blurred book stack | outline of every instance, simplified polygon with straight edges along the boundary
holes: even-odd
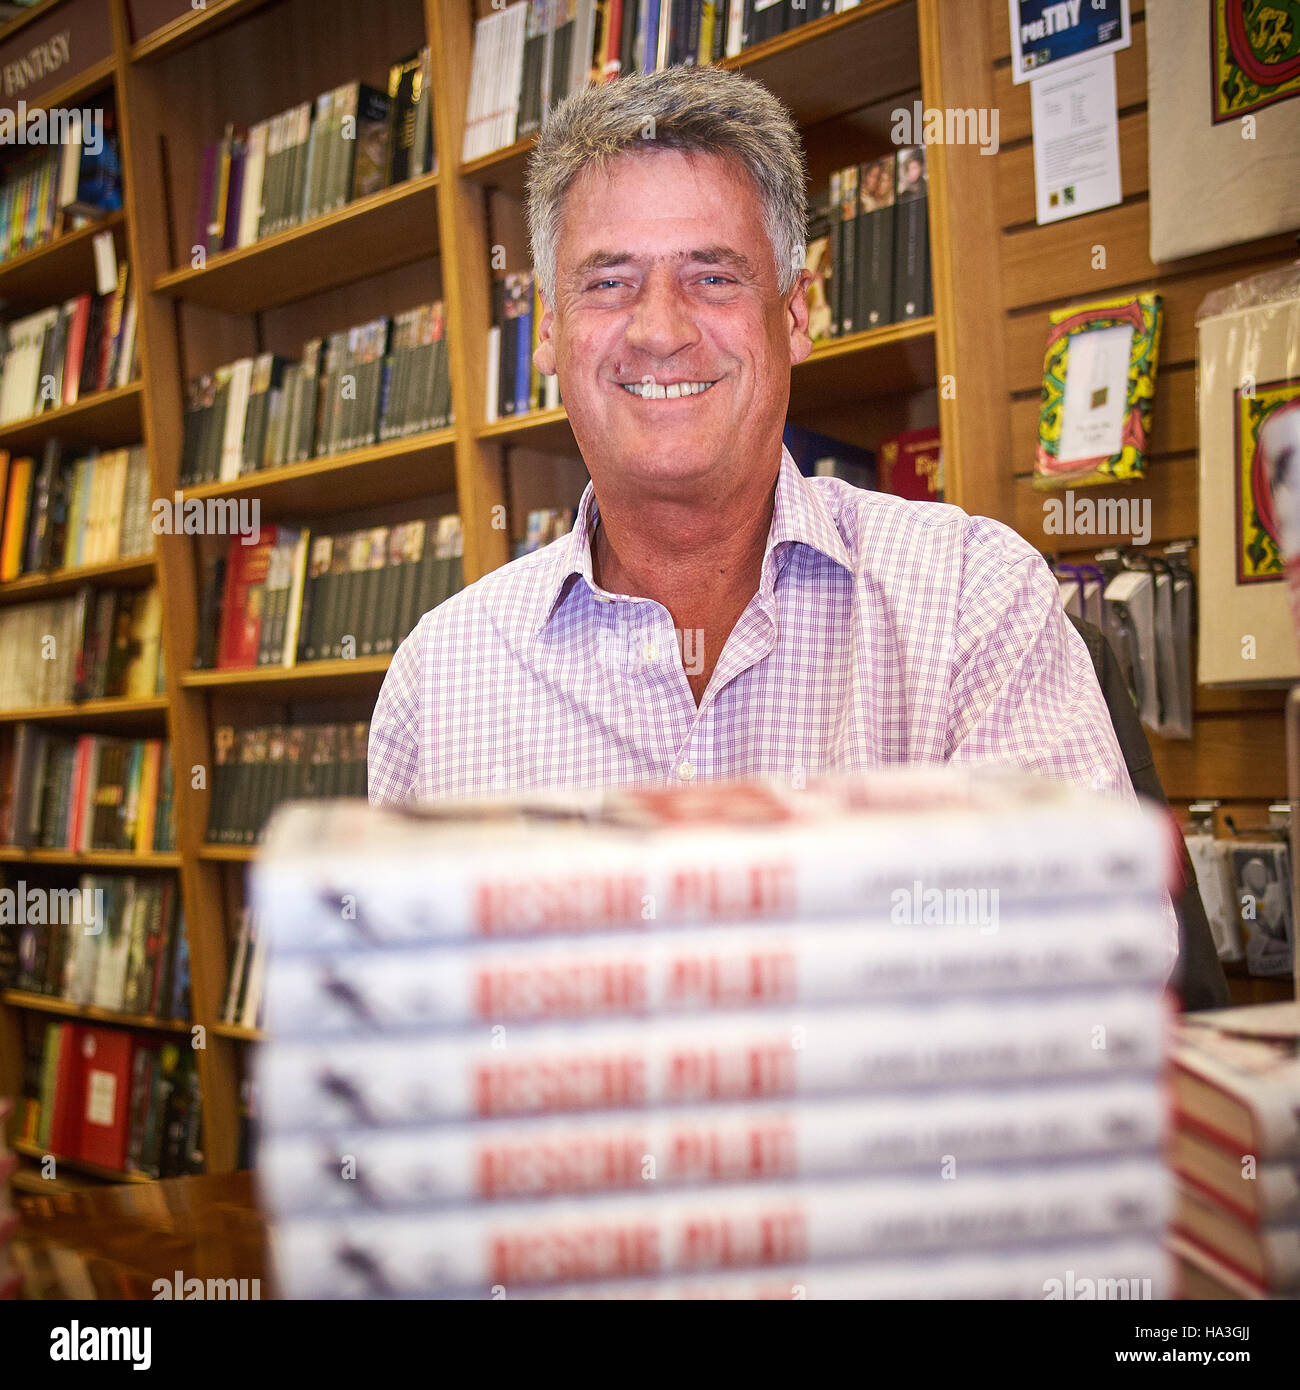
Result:
[[[1172,1189],[1161,1155],[1168,929],[1162,899],[1172,861],[1170,825],[1161,814],[1015,775],[919,767],[784,787],[774,782],[569,794],[392,811],[347,801],[288,807],[273,820],[254,878],[254,905],[267,933],[267,1043],[258,1051],[259,1171],[281,1288],[286,1297],[1097,1297],[1098,1280],[1121,1281],[1134,1299],[1167,1296],[1163,1235]]]
[[[1170,1160],[1179,1180],[1170,1242],[1178,1263],[1178,1290],[1183,1297],[1201,1299],[1300,1298],[1300,1006],[1290,1003],[1235,1008],[1188,1015],[1180,1023],[1172,1056],[1175,1118]]]

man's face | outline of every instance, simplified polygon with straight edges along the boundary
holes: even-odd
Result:
[[[572,428],[596,485],[669,499],[708,481],[714,496],[750,472],[780,434],[788,404],[790,367],[808,354],[806,272],[790,296],[780,295],[773,250],[764,227],[761,203],[748,175],[720,157],[654,150],[620,158],[602,172],[588,171],[573,183],[565,199],[558,242],[555,302],[543,315],[536,361],[543,373],[557,372]]]

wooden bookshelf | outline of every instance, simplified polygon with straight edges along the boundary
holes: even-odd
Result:
[[[487,423],[485,354],[497,247],[509,247],[509,270],[527,267],[520,202],[531,139],[464,164],[460,158],[473,55],[474,19],[490,11],[486,0],[211,0],[198,9],[176,0],[172,20],[151,34],[131,33],[127,0],[100,0],[112,22],[112,48],[34,99],[36,104],[68,103],[111,85],[116,99],[126,195],[123,212],[0,266],[0,296],[36,308],[92,286],[92,238],[108,228],[138,292],[142,381],[0,429],[0,450],[35,452],[53,435],[72,447],[145,443],[153,498],[257,499],[262,519],[336,530],[457,508],[463,521],[467,583],[509,558],[509,532],[500,525],[538,461],[573,459],[578,453],[564,408]],[[198,1058],[208,1170],[221,1173],[235,1166],[245,1045],[262,1032],[221,1022],[236,912],[258,846],[207,844],[208,809],[214,725],[362,718],[372,707],[392,655],[251,670],[193,671],[202,539],[162,534],[151,558],[22,579],[0,587],[0,604],[73,592],[80,584],[158,584],[163,598],[165,693],[145,701],[99,701],[0,713],[0,725],[27,719],[77,730],[166,732],[171,749],[178,848],[168,855],[88,855],[0,847],[0,863],[177,873],[191,954],[192,1018],[209,1036]],[[437,298],[444,302],[454,424],[448,428],[226,481],[179,488],[186,380],[254,352],[294,353],[304,340]],[[249,245],[191,264],[196,180],[204,144],[354,78],[381,85],[388,65],[426,42],[432,49],[436,171]],[[952,0],[864,0],[852,11],[824,17],[725,62],[764,81],[788,104],[805,131],[812,185],[823,188],[828,171],[890,149],[889,109],[916,99],[941,107],[964,63],[961,7]],[[822,343],[792,375],[791,418],[859,443],[936,418],[944,431],[949,497],[979,511],[979,498],[962,494],[965,414],[983,412],[975,356],[962,364],[962,409],[937,386],[956,369],[950,218],[970,205],[966,183],[947,184],[948,151],[932,146],[929,159],[934,316]],[[60,1012],[58,1000],[0,998],[0,1093],[17,1090],[21,1067],[16,1023],[22,1010]],[[73,0],[52,0],[0,32],[3,39]],[[117,1016],[103,1020],[145,1028],[164,1025]]]
[[[173,869],[181,867],[181,856],[176,852],[149,852],[90,850],[82,851],[11,846],[0,846],[0,863],[29,863],[35,865],[67,866],[85,869],[124,869],[132,872]]]
[[[122,1012],[90,1005],[82,1005],[56,997],[16,990],[4,990],[3,1001],[10,1006],[91,1022],[105,1023],[157,1032],[188,1033],[191,1027],[190,1022]]]
[[[28,418],[0,425],[0,448],[15,454],[39,450],[48,439],[56,437],[63,443],[72,446],[107,446],[136,443],[140,440],[142,387],[138,382],[85,396],[71,405],[62,406]]]
[[[370,275],[437,254],[435,201],[439,176],[434,173],[388,188],[323,216],[242,247],[212,256],[203,267],[177,269],[156,278],[153,286],[156,293],[234,314],[261,312],[344,285],[357,278],[359,265]]]
[[[0,584],[0,605],[19,602],[26,602],[55,597],[73,592],[87,584],[127,588],[145,586],[155,579],[155,560],[150,556],[123,558],[94,565],[24,575],[14,580]]]
[[[57,1166],[64,1166],[76,1172],[110,1181],[138,1183],[153,1181],[148,1175],[130,1170],[120,1171],[82,1160],[53,1154]],[[15,1137],[10,1143],[15,1152],[34,1159],[42,1159],[48,1155],[38,1144]],[[43,1191],[48,1190],[43,1186],[37,1190]]]

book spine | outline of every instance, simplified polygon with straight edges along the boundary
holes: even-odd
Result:
[[[1001,1001],[995,1010],[985,1000],[883,1005],[865,1014],[861,1008],[828,1008],[570,1027],[511,1025],[508,1048],[496,1049],[490,1030],[444,1036],[282,1042],[264,1056],[262,1078],[269,1127],[279,1132],[317,1130],[339,1124],[397,1125],[570,1111],[837,1094],[939,1084],[960,1085],[1147,1073],[1159,1068],[1166,1020],[1160,997],[1149,989]],[[1104,1021],[1107,1047],[1092,1046],[1098,1021]]]
[[[681,1188],[740,1181],[829,1179],[872,1172],[937,1171],[945,1155],[960,1154],[964,1163],[1019,1162],[1158,1151],[1163,1127],[1160,1081],[1154,1076],[1092,1084],[1002,1088],[768,1105],[687,1107],[641,1115],[623,1113],[385,1131],[339,1130],[325,1136],[272,1134],[258,1153],[258,1170],[270,1208],[279,1215],[371,1209],[394,1210],[475,1201],[505,1201],[643,1189],[649,1167],[658,1186]],[[339,1181],[338,1166],[322,1161],[322,1154],[365,1154],[366,1183]],[[231,989],[243,959],[237,954]]]
[[[280,958],[273,967],[278,1029],[286,1035],[338,1036],[438,1027],[691,1012],[882,1000],[941,992],[955,996],[984,991],[1110,986],[1162,982],[1168,967],[1164,941],[1150,930],[1151,914],[1129,912],[1087,917],[1030,913],[1015,921],[924,928],[916,931],[873,931],[855,919],[824,926],[809,923],[660,933],[648,940],[617,934],[574,941],[495,943],[460,949],[349,952]],[[336,989],[338,978],[347,978],[347,991]]]
[[[597,1198],[540,1214],[529,1203],[480,1213],[303,1218],[283,1222],[277,1233],[277,1264],[287,1298],[427,1295],[464,1291],[489,1296],[493,1287],[515,1288],[576,1280],[649,1276],[778,1264],[827,1261],[1014,1242],[1144,1233],[1158,1229],[1169,1207],[1168,1180],[1157,1160],[1136,1159],[1099,1165],[1073,1164],[969,1173],[961,1182],[937,1183],[930,1177],[863,1180],[819,1185],[737,1184],[675,1199],[624,1196]]]

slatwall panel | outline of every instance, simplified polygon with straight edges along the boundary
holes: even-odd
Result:
[[[1138,490],[1131,485],[1088,490],[1091,497],[1150,497],[1153,543],[1196,535],[1198,521],[1194,315],[1207,292],[1295,257],[1294,239],[1281,236],[1157,266],[1148,257],[1148,211],[1146,41],[1143,0],[1133,0],[1133,46],[1116,56],[1123,202],[1119,207],[1045,227],[1035,225],[1033,165],[1029,88],[1011,82],[1009,21],[1006,0],[974,0],[968,12],[981,11],[985,52],[991,55],[990,92],[999,113],[1000,149],[993,168],[998,232],[987,252],[1000,277],[1001,327],[1005,350],[1005,382],[992,407],[1009,433],[1010,513],[1000,516],[1046,553],[1086,544],[1089,550],[1069,552],[1078,559],[1106,543],[1044,534],[1043,499],[1030,485],[1048,314],[1053,307],[1107,293],[1153,288],[1163,294],[1165,309],[1147,478]],[[1161,776],[1172,802],[1214,797],[1247,807],[1246,823],[1264,824],[1266,802],[1286,796],[1280,692],[1198,691],[1194,740],[1170,743],[1149,735]]]

